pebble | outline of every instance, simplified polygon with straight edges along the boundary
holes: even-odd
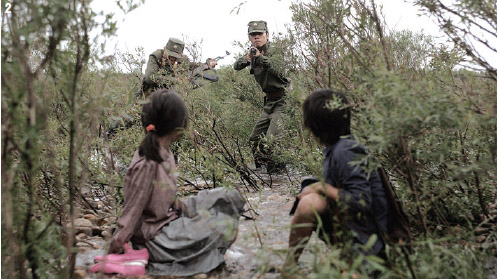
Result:
[[[88,274],[84,271],[86,270],[80,269],[76,269],[73,274],[72,279],[84,279],[88,277]]]
[[[80,233],[76,235],[76,239],[79,240],[86,239],[87,237],[88,236],[84,233]]]
[[[92,222],[84,218],[79,218],[75,219],[74,223],[75,227],[89,227],[93,226]]]
[[[101,233],[101,235],[103,238],[107,238],[111,236],[111,233],[109,231],[105,230]]]
[[[86,214],[82,217],[85,219],[89,220],[93,223],[95,223],[97,219],[97,217],[93,214]]]
[[[76,245],[76,247],[91,247],[93,246],[85,242],[77,242]]]
[[[103,219],[98,219],[96,223],[98,226],[102,226],[110,223],[110,222],[109,218],[101,218]]]
[[[92,229],[92,225],[91,221],[88,220],[83,218],[78,218],[74,220],[75,233],[78,234],[82,233],[87,235],[91,235]],[[66,226],[66,230],[68,230],[69,232],[70,227],[70,223],[67,223]]]

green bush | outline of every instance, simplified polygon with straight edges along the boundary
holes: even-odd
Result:
[[[397,195],[409,216],[415,236],[406,255],[398,245],[389,246],[389,263],[383,263],[376,258],[349,260],[340,256],[349,251],[348,243],[331,244],[326,251],[315,249],[316,259],[305,278],[349,278],[375,270],[382,271],[380,278],[432,278],[482,278],[486,275],[485,264],[496,253],[495,204],[497,200],[497,150],[496,83],[490,67],[484,70],[464,69],[460,67],[467,52],[463,44],[452,47],[435,45],[428,35],[406,31],[387,31],[376,6],[358,0],[315,0],[292,5],[293,23],[287,35],[271,35],[272,46],[285,62],[281,65],[291,80],[293,89],[287,92],[283,135],[275,151],[286,162],[293,182],[304,175],[321,175],[321,148],[302,124],[301,105],[306,96],[315,89],[329,87],[347,92],[353,111],[353,132],[358,140],[369,147],[374,166],[383,165],[390,175]],[[130,53],[120,53],[113,59],[103,59],[85,35],[94,27],[95,16],[82,0],[74,7],[64,2],[29,1],[12,10],[18,14],[34,14],[32,22],[19,15],[11,27],[2,26],[2,273],[5,277],[38,278],[69,277],[74,263],[73,236],[65,230],[81,204],[88,207],[81,192],[85,189],[99,189],[118,215],[123,174],[144,134],[139,119],[142,103],[132,100],[140,84],[146,56],[142,48]],[[235,71],[229,66],[218,68],[220,81],[194,90],[186,79],[174,89],[184,98],[190,113],[190,125],[175,149],[181,170],[180,181],[198,188],[235,187],[257,190],[265,183],[248,169],[253,160],[248,141],[253,125],[261,110],[264,94],[247,70]],[[118,129],[110,139],[105,132],[118,122],[129,124],[127,129]],[[112,33],[114,24],[108,17],[102,33]],[[372,263],[369,270],[364,270],[362,260]],[[246,46],[240,43],[240,55],[246,51]],[[295,191],[297,185],[291,185],[289,191]],[[46,30],[54,31],[47,38]]]

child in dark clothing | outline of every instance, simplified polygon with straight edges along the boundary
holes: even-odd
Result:
[[[379,229],[386,231],[388,211],[387,202],[380,177],[376,171],[368,172],[363,162],[359,165],[351,165],[351,162],[357,162],[366,156],[366,149],[358,144],[351,135],[350,128],[350,122],[351,112],[346,97],[341,93],[328,89],[321,89],[313,92],[307,97],[303,105],[303,112],[304,124],[325,147],[324,152],[322,182],[316,182],[302,189],[297,198],[299,202],[292,220],[289,241],[290,252],[285,263],[293,265],[297,262],[310,236],[316,228],[318,217],[322,219],[324,232],[332,241],[334,237],[332,228],[344,225],[346,231],[353,233],[355,243],[365,244],[373,234],[379,235]],[[361,250],[362,253],[378,255],[385,247],[379,236],[373,246],[367,251]],[[332,215],[339,215],[341,220],[340,224],[333,224]]]

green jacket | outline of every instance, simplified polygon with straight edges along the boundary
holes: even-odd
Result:
[[[194,70],[191,74],[191,75],[190,79],[193,84],[195,89],[196,88],[201,87],[212,82],[217,82],[219,79],[217,72],[215,69],[209,67],[209,65],[205,64],[205,63],[195,69]]]
[[[259,50],[262,53],[255,60],[254,73],[254,77],[261,87],[263,92],[267,94],[284,91],[289,84],[289,80],[285,77],[281,71],[276,69],[275,62],[282,63],[281,61],[274,61],[275,58],[268,42]],[[250,62],[245,55],[237,59],[233,66],[236,71],[241,70],[248,66],[250,66]]]
[[[170,88],[174,85],[175,81],[175,75],[174,71],[171,67],[166,61],[162,67],[162,61],[163,51],[162,49],[158,49],[150,55],[145,72],[145,74],[142,85],[143,87],[143,91],[147,94],[154,90],[161,88]]]

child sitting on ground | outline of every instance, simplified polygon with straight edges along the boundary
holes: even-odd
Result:
[[[120,253],[126,247],[128,251],[125,255],[129,254],[130,248],[124,244],[131,240],[134,249],[148,249],[148,257],[147,274],[158,275],[188,276],[199,273],[209,272],[224,262],[224,254],[236,238],[239,218],[244,206],[244,200],[236,189],[228,190],[221,188],[202,191],[184,203],[177,199],[177,175],[174,159],[169,146],[181,137],[188,122],[188,114],[187,109],[181,97],[172,91],[162,90],[152,94],[147,103],[143,105],[142,122],[146,135],[139,148],[135,153],[126,174],[124,184],[124,202],[116,231],[113,236],[109,249],[109,253]],[[109,259],[130,259],[133,255],[127,257],[109,257]],[[107,272],[104,265],[100,265],[102,271]]]
[[[366,149],[355,141],[350,132],[351,111],[346,98],[344,94],[328,89],[321,89],[313,92],[307,97],[303,105],[303,116],[304,124],[325,148],[323,164],[322,182],[316,182],[304,187],[297,197],[298,203],[291,225],[289,240],[290,251],[286,261],[287,269],[296,264],[313,231],[317,229],[318,217],[322,220],[321,238],[328,238],[332,244],[337,241],[336,228],[351,233],[354,240],[354,250],[365,255],[382,255],[385,245],[379,236],[380,230],[386,231],[388,212],[387,201],[380,176],[376,171],[368,172],[363,160],[366,155]],[[375,233],[378,237],[370,249],[366,251],[364,246]],[[359,165],[350,164],[361,161]],[[339,224],[334,220],[340,220]]]

